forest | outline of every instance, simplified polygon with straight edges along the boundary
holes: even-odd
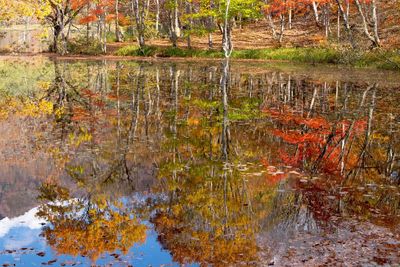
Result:
[[[234,58],[248,59],[284,60],[314,63],[329,63],[351,65],[360,67],[371,66],[386,69],[399,69],[400,61],[399,51],[400,39],[400,2],[396,0],[263,0],[192,0],[188,1],[174,0],[35,0],[20,0],[12,1],[0,0],[0,25],[6,37],[8,29],[18,26],[23,33],[22,41],[11,39],[0,49],[4,52],[19,51],[28,51],[33,42],[45,42],[43,50],[65,55],[103,55],[126,56],[210,58],[221,58],[228,55]],[[26,39],[27,29],[41,29],[33,32],[31,38]]]
[[[399,266],[400,260],[400,0],[4,0],[0,0],[0,266],[161,266],[214,266],[218,267],[255,266]]]

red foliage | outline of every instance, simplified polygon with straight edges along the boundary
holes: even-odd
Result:
[[[81,24],[86,24],[97,21],[97,17],[95,15],[91,14],[92,15],[89,15],[80,19],[79,22]]]
[[[340,160],[341,148],[338,144],[347,134],[349,139],[366,131],[367,123],[366,117],[352,122],[348,120],[343,120],[330,123],[327,119],[321,116],[310,118],[305,118],[285,107],[285,112],[270,109],[263,111],[269,114],[280,127],[271,132],[289,145],[279,150],[279,157],[283,164],[289,165],[295,167],[301,168],[305,165],[309,166],[315,163],[317,159],[320,160],[319,170],[328,173],[337,173],[339,168],[338,164]],[[349,153],[346,159],[346,165],[351,166],[357,163],[357,156]]]

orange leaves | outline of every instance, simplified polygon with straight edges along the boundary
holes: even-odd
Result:
[[[119,14],[118,18],[119,24],[123,26],[127,26],[131,24],[130,23],[129,19],[125,16],[121,14]]]
[[[81,24],[86,24],[97,21],[97,17],[96,16],[92,14],[93,15],[89,15],[80,19],[79,22]]]
[[[329,129],[330,126],[326,119],[325,119],[321,117],[317,118],[305,119],[300,123],[312,129]]]
[[[71,8],[75,10],[76,10],[84,6],[85,5],[86,5],[91,1],[87,0],[75,0],[71,1]]]
[[[264,13],[266,14],[270,13],[270,14],[275,16],[278,15],[286,14],[289,10],[290,9],[304,9],[309,5],[311,1],[305,0],[300,1],[290,0],[271,0],[273,1],[269,1],[269,5],[264,8]]]
[[[98,16],[102,15],[105,11],[101,6],[97,6],[93,11],[92,9],[92,14],[96,16]]]
[[[101,255],[106,252],[110,253],[119,250],[124,253],[128,252],[130,247],[137,243],[143,243],[145,239],[147,227],[139,222],[138,220],[129,218],[129,215],[122,215],[115,212],[111,211],[108,219],[107,214],[96,211],[91,216],[92,223],[88,224],[83,220],[77,219],[65,218],[59,214],[49,214],[54,228],[44,228],[43,235],[49,243],[58,253],[69,254],[75,256],[82,255],[86,256],[95,261]]]
[[[89,12],[86,16],[82,17],[79,21],[80,24],[85,24],[97,21],[104,16],[107,23],[115,20],[116,19],[115,8],[115,0],[100,0],[95,3],[97,4],[89,11]],[[127,25],[129,24],[129,20],[121,14],[118,14],[118,19],[121,25]],[[88,2],[88,0],[77,0],[83,3]]]
[[[289,110],[285,112],[281,112],[276,110],[270,109],[264,110],[264,112],[268,114],[274,119],[284,124],[292,124],[296,125],[305,126],[311,129],[318,130],[316,129],[323,130],[329,130],[331,127],[331,125],[326,118],[323,117],[307,118],[302,117],[301,115]],[[324,131],[327,135],[329,132]]]
[[[310,133],[304,133],[304,134],[297,131],[290,131],[286,132],[279,130],[274,130],[273,133],[276,136],[280,137],[286,142],[292,144],[299,144],[309,142],[315,142],[315,143],[319,142],[323,142],[323,138],[321,138],[318,134]]]
[[[305,118],[288,107],[284,107],[285,112],[281,112],[276,110],[265,110],[277,125],[276,129],[272,131],[273,135],[282,139],[282,141],[288,145],[279,150],[279,157],[283,164],[285,164],[301,168],[305,167],[309,167],[317,165],[320,170],[327,173],[334,173],[338,171],[339,167],[339,163],[342,159],[344,154],[346,154],[346,167],[352,167],[356,162],[355,158],[357,153],[349,151],[343,153],[343,147],[338,144],[344,140],[352,140],[365,132],[367,126],[367,122],[366,118],[355,120],[349,120],[347,119],[333,122],[329,122],[327,118],[320,116],[312,118]]]
[[[110,22],[115,20],[116,16],[115,14],[107,14],[106,18],[106,22]]]
[[[71,119],[73,121],[80,121],[84,120],[86,121],[91,120],[92,117],[90,113],[86,110],[80,107],[74,107],[73,111],[73,115]]]

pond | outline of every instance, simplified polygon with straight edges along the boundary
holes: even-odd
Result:
[[[391,265],[400,264],[400,104],[400,77],[394,72],[348,69],[333,67],[254,62],[186,61],[153,60],[145,61],[89,60],[70,60],[35,56],[30,58],[4,57],[0,61],[0,262],[5,266],[247,266]]]

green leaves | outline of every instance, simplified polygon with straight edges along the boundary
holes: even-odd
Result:
[[[231,19],[235,17],[240,17],[243,19],[257,18],[261,17],[261,8],[263,3],[261,1],[257,0],[231,0],[229,14],[229,18]],[[220,0],[220,7],[218,11],[218,17],[223,18],[225,14],[226,1],[224,0]]]

